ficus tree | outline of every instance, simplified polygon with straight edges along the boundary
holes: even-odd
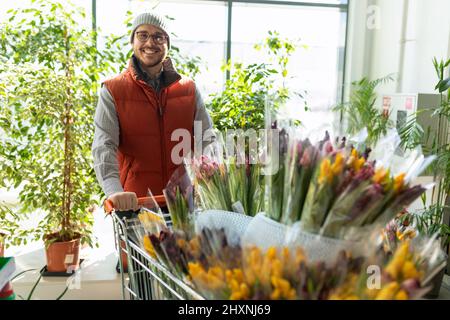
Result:
[[[39,209],[45,212],[45,217],[32,232],[36,239],[44,238],[49,241],[70,240],[81,235],[82,243],[94,244],[90,228],[93,222],[89,208],[98,201],[99,187],[95,178],[91,156],[91,147],[94,128],[93,117],[97,101],[100,79],[111,71],[112,60],[119,57],[120,52],[109,52],[109,59],[102,59],[102,54],[96,47],[95,33],[83,26],[86,18],[84,11],[69,4],[63,5],[55,1],[32,0],[26,9],[10,9],[6,21],[1,25],[0,38],[0,119],[0,188],[19,188],[20,207],[18,211],[23,215]],[[25,238],[18,234],[15,242],[21,243]]]
[[[20,190],[19,197],[18,215],[11,215],[11,208],[0,205],[0,216],[4,217],[2,224],[8,231],[9,242],[17,245],[25,243],[31,232],[36,240],[43,238],[49,241],[66,240],[81,236],[82,243],[94,244],[91,229],[93,222],[91,212],[92,205],[100,202],[101,191],[94,174],[91,150],[94,128],[93,118],[98,98],[98,92],[102,79],[117,74],[126,68],[132,52],[129,43],[129,34],[133,14],[128,10],[124,24],[128,33],[121,35],[107,35],[100,50],[97,45],[99,33],[90,29],[85,11],[66,2],[62,5],[60,1],[30,0],[30,5],[24,8],[8,10],[6,19],[1,23],[0,36],[0,188]],[[200,58],[184,56],[177,47],[173,47],[174,60],[180,72],[193,77],[199,72]],[[26,218],[28,214],[37,210],[45,211],[45,217],[34,230],[20,230],[16,218]]]

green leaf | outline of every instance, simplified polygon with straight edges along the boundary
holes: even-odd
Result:
[[[439,82],[438,87],[439,85],[439,92],[441,93],[447,91],[450,87],[450,77],[446,79]]]

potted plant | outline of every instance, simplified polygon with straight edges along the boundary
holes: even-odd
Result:
[[[34,213],[34,219],[37,211],[44,215],[32,232],[35,240],[43,239],[46,246],[48,271],[61,272],[77,267],[80,244],[94,245],[91,229],[93,222],[90,208],[93,203],[98,203],[100,192],[93,169],[90,150],[94,129],[92,120],[96,105],[101,76],[113,68],[110,62],[121,53],[112,49],[105,58],[96,48],[96,34],[82,26],[86,16],[82,10],[53,1],[36,0],[24,9],[11,9],[0,29],[0,100],[2,107],[0,111],[0,188],[19,190],[19,212],[24,213]]]
[[[438,106],[430,106],[431,116],[436,118],[437,126],[430,153],[436,155],[437,159],[432,169],[433,178],[435,185],[432,191],[431,203],[426,206],[426,198],[423,199],[424,205],[423,209],[410,215],[418,232],[429,236],[435,236],[440,239],[444,250],[448,252],[448,248],[450,241],[450,229],[448,219],[450,212],[450,142],[448,138],[450,119],[450,77],[445,78],[445,74],[450,68],[450,59],[438,61],[434,58],[433,63],[438,79],[435,89],[439,92],[440,98],[440,102]],[[414,148],[418,145],[425,143],[423,135],[425,131],[430,132],[430,128],[423,129],[416,121],[417,113],[404,125],[400,132],[403,146],[407,148]],[[438,295],[445,269],[441,274],[437,275],[434,281],[433,291],[428,295],[435,298]],[[449,264],[447,264],[447,273],[448,269]],[[447,92],[446,96],[443,94]]]
[[[274,103],[272,112],[274,112],[286,102],[291,95],[296,95],[303,99],[305,92],[291,92],[286,86],[286,82],[289,78],[287,69],[290,58],[298,48],[299,44],[296,40],[282,39],[277,31],[269,31],[268,35],[262,44],[257,44],[253,47],[258,51],[264,49],[270,63],[256,63],[245,65],[239,62],[233,63],[229,61],[222,67],[230,76],[226,82],[223,91],[218,94],[212,94],[207,106],[211,113],[212,120],[217,131],[223,133],[228,130],[249,129],[261,129],[265,127],[266,98],[274,98]],[[305,111],[307,107],[305,102]]]
[[[375,105],[377,97],[376,89],[380,84],[384,84],[394,80],[391,74],[384,77],[373,80],[366,78],[362,78],[361,80],[352,82],[352,91],[348,102],[342,103],[335,106],[332,110],[340,114],[341,124],[346,123],[344,136],[350,136],[356,134],[362,130],[367,128],[367,135],[366,144],[371,147],[386,133],[388,129],[393,127],[393,122],[389,119],[389,115],[382,110],[379,110]],[[369,127],[367,124],[371,124]]]
[[[95,112],[101,79],[116,74],[126,66],[131,53],[128,34],[120,36],[110,35],[105,39],[103,50],[97,50],[97,32],[89,30],[84,10],[58,1],[31,0],[29,5],[19,9],[10,9],[0,28],[0,101],[2,107],[0,111],[0,188],[19,189],[19,214],[6,220],[13,227],[6,239],[17,245],[26,243],[31,233],[35,240],[44,239],[47,251],[48,271],[65,271],[68,266],[76,267],[80,244],[94,245],[91,229],[93,221],[91,213],[92,203],[100,203],[101,191],[96,179],[91,158],[91,147],[94,131],[93,116]],[[174,57],[184,74],[196,75],[198,58],[187,58],[174,47]],[[32,219],[36,217],[36,211],[44,215],[34,230],[21,230],[16,223],[19,219],[28,219],[27,213],[33,213]],[[131,28],[131,12],[127,12],[126,27]],[[62,248],[62,252],[55,259],[53,254]]]

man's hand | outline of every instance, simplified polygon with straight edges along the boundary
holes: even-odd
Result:
[[[136,211],[139,209],[138,203],[138,199],[135,192],[119,192],[111,195],[107,198],[113,203],[115,211],[127,211],[131,210]]]

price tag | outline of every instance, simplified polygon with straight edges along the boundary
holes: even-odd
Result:
[[[65,262],[63,263],[68,264],[72,264],[74,259],[74,255],[72,254],[67,254],[65,258]]]

